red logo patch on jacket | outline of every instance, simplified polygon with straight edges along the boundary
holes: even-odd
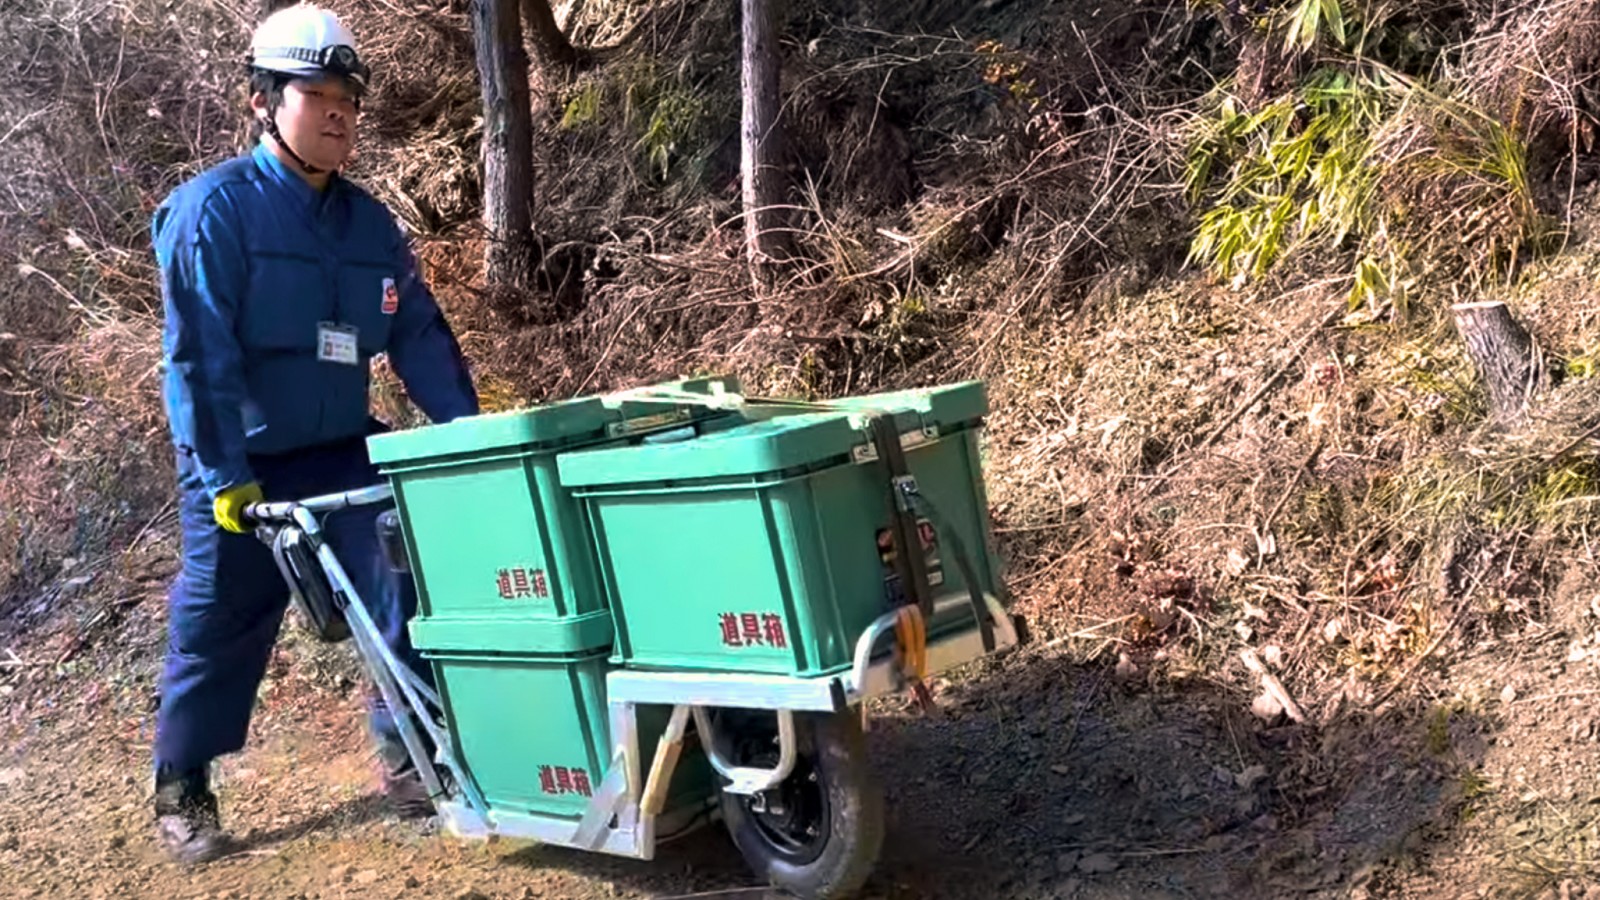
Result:
[[[393,315],[397,312],[399,304],[399,296],[395,281],[391,278],[383,278],[383,292],[381,310],[385,315]]]

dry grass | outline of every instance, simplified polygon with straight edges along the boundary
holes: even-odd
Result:
[[[98,559],[128,541],[163,507],[170,478],[159,413],[159,305],[146,235],[148,216],[166,189],[234,145],[241,120],[227,80],[241,44],[242,11],[221,3],[191,10],[182,28],[171,27],[166,7],[153,3],[65,3],[42,0],[7,11],[0,41],[25,62],[0,90],[0,108],[10,119],[0,153],[8,190],[0,202],[0,227],[6,259],[0,267],[0,331],[7,332],[0,382],[9,436],[0,446],[0,466],[6,472],[0,505],[0,604],[53,576],[67,559]]]
[[[1438,685],[1443,664],[1480,641],[1562,618],[1561,570],[1588,555],[1600,487],[1588,430],[1600,422],[1600,311],[1593,189],[1573,184],[1569,143],[1527,153],[1524,185],[1468,167],[1433,169],[1441,158],[1487,160],[1499,127],[1525,144],[1541,133],[1583,136],[1585,62],[1548,44],[1579,39],[1550,22],[1587,4],[1523,1],[1452,57],[1435,88],[1457,106],[1390,117],[1375,146],[1391,167],[1385,200],[1403,212],[1368,248],[1403,247],[1420,272],[1411,291],[1349,308],[1355,248],[1312,248],[1239,290],[1215,284],[1184,266],[1196,214],[1181,196],[1188,123],[1231,59],[1185,5],[1136,4],[1095,19],[1062,3],[1062,22],[1031,36],[1006,3],[991,25],[971,2],[796,3],[788,112],[798,124],[789,220],[799,258],[773,293],[749,289],[737,212],[731,1],[578,4],[578,42],[619,49],[571,81],[538,92],[536,202],[546,280],[531,296],[489,290],[482,279],[477,197],[478,107],[462,3],[346,0],[378,75],[356,174],[397,211],[473,362],[487,407],[500,409],[700,372],[733,370],[758,392],[829,396],[975,376],[988,381],[993,407],[985,447],[989,490],[1013,589],[1039,637],[1075,659],[1110,665],[1123,655],[1151,679],[1198,677],[1245,698],[1257,688],[1238,651],[1257,650],[1318,726],[1393,714],[1410,723]],[[172,559],[167,442],[154,382],[159,313],[144,228],[151,206],[182,178],[239,146],[238,73],[222,62],[179,69],[173,59],[235,59],[248,29],[243,11],[220,5],[175,27],[156,0],[107,0],[104,17],[58,13],[89,0],[34,0],[20,19],[0,21],[0,37],[54,61],[0,87],[0,166],[12,172],[0,201],[0,627],[10,631],[64,619],[71,638],[102,628],[105,599],[46,586],[119,557],[140,533],[139,556]],[[1484,399],[1446,311],[1470,271],[1471,291],[1506,299],[1568,375],[1518,435],[1481,431]],[[1337,741],[1284,755],[1288,788],[1348,779],[1382,790],[1356,745]],[[349,658],[290,637],[291,677],[344,691]],[[1536,213],[1567,227],[1567,250],[1547,257],[1513,241]],[[910,5],[963,25],[962,35],[883,26]],[[401,425],[421,421],[380,366],[377,409]],[[152,608],[127,646],[156,653]],[[1539,877],[1565,863],[1553,853],[1520,861]],[[1307,792],[1287,805],[1314,812],[1322,800]]]
[[[481,186],[477,169],[476,147],[481,135],[481,110],[472,45],[465,10],[418,0],[390,0],[386,2],[330,4],[345,16],[361,43],[362,56],[374,73],[374,82],[362,121],[362,143],[348,173],[385,200],[413,235],[437,235],[475,223]]]
[[[522,297],[483,285],[475,171],[478,109],[463,9],[411,0],[350,1],[347,8],[379,74],[355,174],[391,205],[417,238],[420,256],[474,363],[487,405],[498,409],[705,371],[733,370],[758,391],[826,396],[975,375],[990,383],[989,484],[1015,587],[1050,639],[1085,657],[1125,652],[1243,679],[1223,663],[1243,647],[1282,647],[1278,672],[1316,715],[1381,699],[1390,684],[1473,635],[1543,615],[1552,568],[1595,523],[1589,448],[1544,459],[1593,423],[1589,378],[1568,382],[1534,430],[1514,439],[1480,434],[1477,383],[1443,313],[1449,275],[1495,254],[1520,264],[1484,267],[1546,345],[1580,375],[1600,354],[1600,309],[1588,298],[1593,266],[1571,253],[1548,262],[1461,236],[1515,234],[1549,165],[1530,155],[1525,190],[1465,169],[1443,178],[1425,166],[1453,148],[1481,160],[1487,138],[1422,113],[1393,119],[1379,146],[1395,164],[1388,198],[1427,228],[1383,233],[1436,273],[1401,303],[1377,299],[1348,316],[1349,258],[1309,252],[1245,290],[1226,291],[1182,269],[1193,220],[1180,195],[1187,123],[1217,68],[1201,17],[1154,3],[1056,30],[1025,45],[885,29],[819,2],[796,49],[788,109],[800,124],[790,218],[798,259],[777,291],[757,297],[747,285],[736,205],[730,0],[652,5],[653,15],[608,16],[609,3],[584,3],[574,31],[580,43],[633,48],[539,94],[537,201],[545,258],[542,290]],[[17,173],[0,199],[0,417],[11,429],[0,437],[0,604],[55,577],[63,557],[109,554],[163,510],[170,478],[155,385],[158,309],[143,228],[151,206],[184,176],[236,149],[242,134],[234,60],[248,30],[243,9],[219,4],[175,27],[154,0],[116,0],[101,17],[59,14],[68,0],[35,0],[20,18],[0,23],[0,41],[57,50],[0,92],[0,112],[19,124],[0,144],[0,163]],[[1473,80],[1509,72],[1554,37],[1532,2],[1512,9],[1503,35],[1463,49]],[[1587,71],[1579,61],[1538,69],[1560,88],[1518,94],[1566,129]],[[378,408],[400,423],[416,422],[391,375],[380,370]],[[1468,99],[1491,89],[1462,76],[1449,96]]]
[[[1592,304],[1576,294],[1585,254],[1539,258],[1540,185],[1552,174],[1549,161],[1520,155],[1526,132],[1466,103],[1478,87],[1462,78],[1441,83],[1432,103],[1408,102],[1373,140],[1389,174],[1377,193],[1388,224],[1374,231],[1381,249],[1402,248],[1412,268],[1406,290],[1366,295],[1368,306],[1344,316],[1352,280],[1345,253],[1309,247],[1255,286],[1227,293],[1180,281],[1128,296],[1149,274],[1113,268],[1068,318],[1002,318],[1027,329],[985,333],[1005,369],[993,425],[994,497],[1027,594],[1057,638],[1087,656],[1121,649],[1149,659],[1198,654],[1209,668],[1238,646],[1281,648],[1280,672],[1327,715],[1352,698],[1381,700],[1420,666],[1484,635],[1544,618],[1553,579],[1595,523],[1592,445],[1576,439],[1590,427],[1588,381],[1574,381],[1548,400],[1540,424],[1514,439],[1479,432],[1483,400],[1444,307],[1480,291],[1509,298],[1569,369],[1587,375],[1594,344]],[[1551,11],[1529,3],[1514,11],[1538,24]],[[1587,77],[1568,67],[1573,89]],[[1115,210],[1123,223],[1137,206]],[[1569,39],[1547,27],[1546,40]]]
[[[1464,47],[1457,77],[1467,93],[1526,137],[1543,167],[1565,169],[1552,186],[1570,204],[1580,157],[1594,147],[1600,95],[1596,93],[1595,79],[1600,73],[1600,5],[1590,0],[1525,0],[1478,11],[1478,36]]]

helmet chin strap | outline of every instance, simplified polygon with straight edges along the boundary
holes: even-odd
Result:
[[[305,173],[312,175],[318,175],[328,171],[307,163],[288,143],[277,126],[275,119],[276,109],[271,109],[265,119],[267,131],[276,142]]]

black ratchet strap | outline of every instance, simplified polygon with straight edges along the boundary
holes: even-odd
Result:
[[[878,414],[869,421],[874,446],[881,462],[887,470],[893,496],[889,505],[897,572],[909,598],[919,606],[928,622],[933,621],[932,591],[929,583],[925,557],[918,534],[917,515],[925,515],[942,540],[948,540],[950,549],[967,587],[973,615],[980,631],[983,649],[987,654],[995,649],[993,627],[976,570],[958,533],[944,522],[932,504],[920,493],[915,479],[909,472],[899,434],[891,414]]]
[[[942,539],[948,538],[951,553],[960,569],[963,580],[967,587],[972,611],[978,625],[985,654],[995,650],[993,626],[975,569],[958,532],[953,528],[947,526],[930,501],[918,492],[914,483],[909,485],[910,504],[926,516]]]
[[[915,483],[908,469],[893,414],[880,413],[871,417],[868,423],[874,448],[887,475],[889,484],[888,508],[895,569],[907,601],[918,605],[927,621],[931,621],[933,614],[933,597],[929,582],[925,556],[920,545],[916,520],[907,500],[915,494]],[[909,484],[910,492],[904,490]]]

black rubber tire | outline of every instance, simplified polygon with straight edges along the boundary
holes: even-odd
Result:
[[[842,900],[858,891],[876,867],[884,838],[884,813],[882,788],[871,776],[858,710],[829,714],[795,713],[798,760],[794,777],[809,780],[812,772],[828,819],[824,842],[811,860],[801,861],[776,844],[749,804],[751,799],[722,792],[720,798],[722,816],[733,841],[757,876],[802,900]],[[775,754],[769,760],[734,759],[736,764],[775,765]]]

